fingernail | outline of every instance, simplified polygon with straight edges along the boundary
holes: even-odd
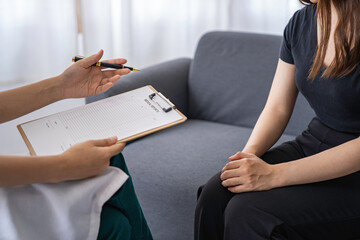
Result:
[[[113,144],[114,143],[117,141],[117,137],[115,136],[109,138],[111,143]]]

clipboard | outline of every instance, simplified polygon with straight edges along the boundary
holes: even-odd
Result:
[[[155,132],[168,128],[186,121],[187,117],[179,111],[173,103],[150,85],[123,93],[88,104],[27,122],[18,125],[17,127],[22,137],[32,156],[36,156],[60,154],[76,144],[87,140],[107,138],[113,136],[118,136],[118,142],[128,142]]]

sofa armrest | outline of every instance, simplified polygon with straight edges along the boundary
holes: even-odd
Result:
[[[187,114],[188,102],[188,83],[189,67],[191,62],[191,58],[181,58],[158,64],[144,69],[138,72],[133,72],[121,78],[111,89],[104,93],[94,96],[86,98],[86,103],[92,102],[115,95],[148,85],[152,85],[156,90],[162,93],[173,102],[178,109],[185,114]]]

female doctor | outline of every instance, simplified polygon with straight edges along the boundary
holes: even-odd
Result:
[[[72,180],[80,180],[99,175],[110,165],[120,168],[129,175],[123,156],[120,154],[126,145],[122,143],[117,143],[117,137],[110,137],[106,139],[92,140],[77,144],[61,154],[50,156],[0,156],[0,187],[8,187],[38,183],[57,183]],[[119,80],[121,75],[129,74],[130,70],[126,69],[104,71],[99,67],[92,65],[101,59],[103,52],[101,49],[98,53],[75,63],[58,76],[8,91],[0,92],[0,123],[4,123],[57,101],[68,98],[78,98],[96,95],[108,90]],[[104,205],[101,212],[100,227],[97,239],[151,240],[152,236],[136,196],[130,177],[123,185]],[[126,64],[126,59],[115,59],[106,62],[117,64]]]

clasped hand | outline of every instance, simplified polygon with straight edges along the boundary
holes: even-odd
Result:
[[[237,193],[253,191],[260,191],[267,190],[271,189],[275,187],[274,181],[276,176],[274,166],[267,163],[255,155],[242,152],[239,152],[229,158],[230,162],[226,164],[224,168],[222,169],[222,173],[220,177],[222,181],[222,185],[232,192]]]

